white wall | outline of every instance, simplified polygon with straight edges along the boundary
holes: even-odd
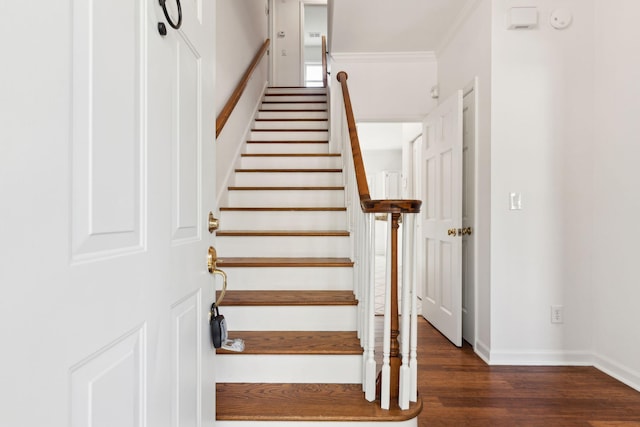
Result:
[[[216,115],[221,110],[259,49],[267,38],[267,17],[265,13],[266,0],[217,0],[216,5]],[[228,179],[234,167],[238,155],[264,88],[267,82],[268,58],[264,56],[260,65],[255,71],[249,84],[216,142],[216,184],[218,196],[228,184]]]
[[[491,328],[490,279],[490,216],[491,212],[490,181],[491,165],[490,161],[491,145],[491,0],[478,0],[461,15],[452,30],[452,36],[448,38],[437,54],[438,62],[438,82],[440,90],[440,101],[444,101],[457,90],[463,89],[477,76],[479,80],[476,94],[478,105],[478,146],[476,150],[477,161],[476,174],[477,201],[476,213],[477,217],[473,228],[477,239],[476,282],[477,329],[475,350],[485,358],[488,358],[488,350],[491,344],[490,332]]]
[[[640,180],[640,168],[638,164],[640,157],[640,121],[638,117],[638,100],[640,96],[640,57],[636,54],[640,49],[640,29],[636,23],[640,13],[640,3],[636,0],[595,0],[596,28],[595,37],[595,143],[592,148],[594,161],[590,209],[593,213],[592,239],[593,255],[588,265],[593,276],[593,325],[596,366],[622,379],[640,391],[640,311],[637,306],[640,299],[640,286],[637,243],[640,239],[640,223],[637,216],[640,211],[640,194],[637,184]]]
[[[420,121],[435,106],[435,102],[430,96],[430,88],[437,83],[437,67],[434,54],[427,52],[396,54],[390,53],[370,54],[331,53],[332,87],[339,86],[336,77],[340,70],[348,73],[348,85],[356,121]],[[341,112],[338,104],[343,102],[341,96],[333,96],[331,100],[332,112]]]
[[[491,363],[590,363],[592,330],[597,320],[593,317],[591,268],[595,259],[592,228],[594,224],[593,209],[598,203],[591,190],[593,180],[592,167],[594,142],[593,47],[593,0],[493,0],[491,173]],[[520,5],[537,5],[540,21],[538,28],[530,30],[506,30],[505,15],[508,8]],[[571,10],[574,16],[573,25],[562,31],[552,29],[547,22],[552,9],[561,6]],[[550,324],[550,307],[553,303],[564,305],[564,324]],[[523,211],[509,211],[509,192],[522,192]]]

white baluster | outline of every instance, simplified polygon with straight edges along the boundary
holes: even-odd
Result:
[[[411,291],[411,284],[412,276],[410,273],[411,264],[410,259],[410,246],[413,233],[409,231],[411,228],[411,221],[412,215],[404,214],[402,228],[403,241],[402,250],[403,271],[402,278],[402,298],[401,296],[402,310],[400,336],[402,363],[400,370],[400,384],[398,403],[400,408],[404,410],[409,409],[411,377],[410,376],[409,359],[411,300],[412,296]]]
[[[370,249],[375,246],[375,237],[374,233],[375,227],[375,219],[374,214],[365,214],[365,235],[367,236],[369,252],[367,255],[369,260],[368,267],[368,280],[366,284],[367,290],[366,312],[368,350],[366,348],[365,373],[365,398],[369,401],[374,401],[376,397],[376,364],[374,356],[375,342],[375,257],[373,259],[374,252]]]
[[[409,271],[411,275],[411,281],[409,282],[411,287],[411,322],[410,345],[410,362],[409,360],[411,382],[410,383],[410,401],[417,402],[417,333],[418,328],[417,321],[418,317],[417,302],[417,275],[416,271],[418,264],[416,257],[417,255],[417,247],[418,241],[415,237],[415,222],[420,219],[414,214],[404,215],[410,219],[407,225],[407,233],[411,235],[411,243],[409,247],[410,251],[409,258],[411,261],[411,267]]]
[[[390,391],[391,386],[390,379],[390,350],[391,328],[391,250],[392,222],[390,217],[387,213],[387,233],[385,283],[384,325],[383,328],[383,362],[381,376],[381,409],[390,409]]]

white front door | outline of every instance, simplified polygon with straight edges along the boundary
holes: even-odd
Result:
[[[423,154],[422,159],[423,193],[421,257],[422,261],[417,264],[423,269],[418,276],[422,278],[424,289],[422,303],[424,317],[456,345],[462,346],[462,295],[461,272],[462,241],[461,237],[462,215],[462,90],[458,92],[442,103],[425,118],[423,133]]]
[[[197,0],[182,0],[183,24],[179,32],[169,27],[157,0],[65,0],[14,2],[2,7],[10,42],[3,36],[3,56],[10,59],[2,68],[0,183],[2,194],[0,329],[3,342],[0,426],[197,426],[214,424],[214,397],[213,354],[207,332],[208,308],[214,296],[214,283],[206,268],[207,249],[212,240],[207,230],[207,213],[214,208],[214,44],[214,3]],[[176,0],[167,0],[170,15],[177,21]],[[159,35],[158,21],[166,24],[167,36]]]

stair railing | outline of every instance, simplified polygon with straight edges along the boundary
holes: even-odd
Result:
[[[327,55],[327,45],[326,36],[323,35],[321,39],[322,65],[323,87],[327,88],[328,84],[328,78]]]
[[[379,398],[382,409],[389,409],[396,398],[398,407],[403,410],[409,409],[410,402],[417,402],[417,319],[416,286],[414,278],[414,241],[413,234],[414,214],[420,213],[421,201],[404,199],[371,200],[350,97],[347,84],[347,73],[341,71],[336,76],[341,85],[345,113],[340,115],[342,122],[342,147],[345,160],[345,174],[350,226],[354,236],[353,257],[355,264],[355,293],[359,301],[358,332],[363,348],[363,388],[366,400],[373,401]],[[382,367],[379,375],[376,371],[375,349],[376,345],[375,322],[375,218],[386,219],[388,224],[387,243],[384,322],[382,349]],[[403,232],[403,267],[401,305],[403,322],[399,322],[398,288],[398,231],[402,222]]]
[[[267,51],[270,44],[270,39],[267,38],[255,55],[236,87],[217,117],[216,122],[216,139],[220,134],[221,132],[241,97],[253,73],[258,66],[262,58]]]

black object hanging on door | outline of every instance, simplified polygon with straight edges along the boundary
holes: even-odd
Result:
[[[158,0],[161,6],[165,17],[170,26],[176,30],[180,28],[182,23],[182,17],[181,0],[175,0],[176,2],[178,13],[178,19],[177,23],[174,23],[168,12],[166,5],[166,0]]]

